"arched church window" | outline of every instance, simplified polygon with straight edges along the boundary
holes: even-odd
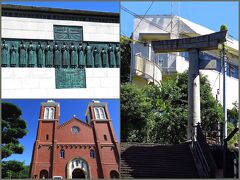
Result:
[[[105,112],[104,113],[104,108],[103,107],[99,107],[100,115],[100,119],[106,119]]]
[[[47,107],[45,107],[44,114],[44,119],[48,119],[49,113],[49,108]]]
[[[65,158],[65,152],[62,148],[62,150],[60,150],[60,158]]]
[[[90,151],[90,158],[94,159],[95,157],[95,152],[92,148]]]
[[[54,119],[55,109],[54,107],[51,107],[49,113],[49,118],[47,119]]]
[[[95,118],[98,119],[106,119],[106,117],[105,112],[103,107],[96,107],[94,108]]]
[[[96,119],[100,119],[100,115],[99,110],[96,106],[94,109],[95,117]]]

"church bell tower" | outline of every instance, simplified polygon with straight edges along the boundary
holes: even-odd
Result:
[[[36,179],[48,178],[52,178],[52,173],[53,161],[52,154],[57,141],[56,138],[56,129],[59,123],[60,109],[60,104],[52,100],[49,100],[46,102],[41,103],[39,120],[38,123],[38,128],[37,133],[36,140],[34,144],[32,160],[31,165],[31,171],[30,169],[31,176],[29,177]]]
[[[119,149],[120,149],[118,141],[117,141],[109,111],[108,110],[107,103],[99,102],[101,101],[96,101],[94,100],[88,104],[88,107],[86,113],[86,118],[87,123],[93,126],[93,130],[96,146],[98,149],[99,157],[102,170],[102,178],[112,178],[110,175],[113,171],[116,175],[116,172],[119,173],[119,158],[120,160],[119,154],[120,156]]]

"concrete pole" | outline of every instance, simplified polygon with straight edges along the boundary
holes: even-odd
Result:
[[[226,100],[226,73],[227,67],[226,58],[226,54],[225,45],[223,44],[222,56],[223,58],[222,62],[223,72],[223,102],[224,118],[224,138],[227,138],[227,115]]]
[[[194,124],[195,126],[198,122],[201,123],[200,114],[200,86],[199,67],[199,53],[198,49],[191,49],[189,52],[189,59],[188,86],[188,139],[191,140],[195,136],[193,126]]]

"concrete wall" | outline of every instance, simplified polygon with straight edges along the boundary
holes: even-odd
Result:
[[[120,86],[120,68],[86,68],[86,88],[66,89],[56,89],[55,82],[55,68],[2,68],[2,98],[22,98],[26,99],[35,98],[119,98]]]
[[[8,17],[2,17],[2,38],[8,38],[31,39],[40,39],[53,40],[54,38],[53,29],[53,25],[64,25],[79,26],[83,26],[83,41],[90,41],[113,42],[119,42],[119,23],[110,23],[90,22],[80,21],[58,20],[44,19],[30,18]]]
[[[239,97],[239,83],[238,79],[232,77],[226,76],[226,107],[230,110],[233,106],[232,102],[233,104],[236,100],[238,103]],[[217,91],[217,90],[220,86],[220,93],[219,97],[218,97],[222,105],[223,101],[223,75],[218,73],[217,71],[206,70],[202,70],[200,71],[203,75],[207,75],[208,79],[209,80],[211,85],[212,91],[213,96],[216,97]]]

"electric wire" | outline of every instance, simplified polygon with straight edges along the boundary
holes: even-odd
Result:
[[[155,1],[152,1],[149,7],[145,13],[142,17],[140,21],[136,27],[135,28],[133,32],[131,33],[134,33],[137,29],[141,23],[142,21],[145,17],[148,12],[152,6],[154,2]]]

